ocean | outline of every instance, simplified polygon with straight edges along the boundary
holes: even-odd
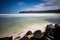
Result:
[[[33,14],[21,14],[23,15],[19,14],[4,14],[0,15],[0,39],[2,37],[11,36],[15,37],[21,35],[19,36],[24,36],[25,33],[30,30],[33,32],[36,30],[41,30],[43,33],[45,30],[45,28],[47,24],[56,24],[56,23],[60,24],[60,14],[35,14],[37,15]]]

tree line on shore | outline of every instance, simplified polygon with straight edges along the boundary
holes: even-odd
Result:
[[[60,13],[60,9],[56,10],[50,10],[38,11],[22,11],[18,13]]]

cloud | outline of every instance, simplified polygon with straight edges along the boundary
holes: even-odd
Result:
[[[47,4],[51,3],[49,4],[53,5],[60,5],[60,0],[43,0],[46,1]]]
[[[45,10],[53,10],[60,9],[60,0],[44,0],[44,3],[40,3],[36,5],[32,5],[34,6],[32,8],[28,8],[24,9],[25,11],[34,10],[38,11]]]
[[[19,2],[16,4],[21,5],[25,4],[23,3],[25,2]]]
[[[51,3],[60,4],[60,0],[43,0]]]

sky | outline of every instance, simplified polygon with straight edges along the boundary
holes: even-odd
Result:
[[[35,11],[48,10],[53,10],[60,9],[60,0],[0,0],[0,14],[15,14],[20,12],[21,11],[28,11],[32,10]]]

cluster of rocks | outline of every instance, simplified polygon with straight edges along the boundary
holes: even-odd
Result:
[[[32,31],[28,31],[24,37],[23,38],[19,37],[17,37],[13,40],[18,40],[16,39],[21,40],[60,40],[60,25],[59,24],[55,24],[53,27],[53,24],[50,24],[46,26],[45,30],[46,31],[42,33],[41,30],[36,30],[33,34]]]
[[[25,35],[25,36],[21,38],[20,36],[19,36],[13,39],[16,40],[60,40],[60,25],[59,24],[55,24],[53,27],[53,24],[50,24],[46,26],[45,30],[46,31],[42,33],[41,30],[36,30],[33,34],[32,31],[29,30]],[[0,38],[0,40],[12,40],[13,37],[6,37],[4,38]]]

